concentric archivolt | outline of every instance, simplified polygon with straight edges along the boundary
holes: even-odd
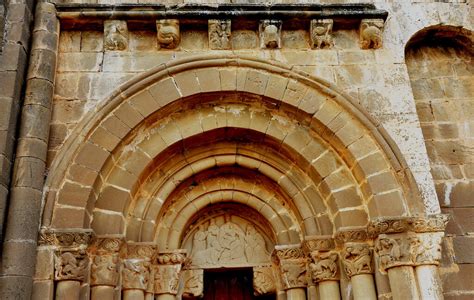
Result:
[[[407,169],[376,127],[352,104],[324,83],[279,66],[233,57],[215,57],[211,59],[185,61],[149,72],[122,89],[122,94],[114,94],[106,104],[80,124],[54,163],[47,183],[50,191],[43,220],[44,225],[58,228],[71,227],[91,227],[99,234],[125,234],[131,240],[162,239],[165,222],[177,222],[178,218],[163,218],[163,209],[172,207],[191,218],[197,207],[189,206],[197,197],[172,198],[193,186],[191,178],[197,178],[202,174],[212,174],[223,168],[234,168],[241,181],[250,180],[246,177],[251,171],[271,182],[271,192],[280,195],[279,204],[287,210],[273,207],[276,214],[292,215],[300,234],[332,234],[319,224],[329,221],[331,231],[340,227],[365,225],[371,217],[389,214],[405,215],[417,212],[420,206],[417,190]],[[241,188],[232,192],[245,193],[264,202],[268,202],[254,191]],[[78,170],[88,170],[88,176],[78,176]],[[160,243],[177,243],[175,237]]]

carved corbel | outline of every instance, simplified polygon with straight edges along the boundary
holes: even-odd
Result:
[[[362,49],[377,49],[382,47],[382,35],[384,27],[384,19],[362,19],[360,25],[359,32],[360,40],[360,44]]]
[[[260,42],[261,48],[268,48],[272,49],[281,48],[281,33],[282,21],[278,20],[264,20],[260,22],[259,30],[260,32]]]
[[[183,270],[182,275],[184,283],[184,287],[183,296],[188,297],[192,297],[199,298],[203,296],[204,288],[204,269],[189,269],[187,270]]]
[[[316,19],[311,21],[310,28],[310,32],[311,42],[312,48],[319,49],[327,48],[331,48],[334,44],[332,36],[333,20],[331,19]]]
[[[180,42],[180,31],[179,20],[175,19],[164,19],[156,21],[157,34],[158,44],[160,48],[173,49],[177,48]]]
[[[55,280],[58,281],[70,280],[75,281],[84,281],[88,273],[89,259],[86,252],[83,250],[79,250],[75,251],[58,251],[55,256]]]
[[[285,290],[294,288],[305,287],[307,286],[307,265],[308,261],[306,255],[304,251],[301,247],[301,245],[292,245],[288,246],[276,246],[273,255],[273,260],[279,267],[283,288]]]
[[[231,19],[223,20],[209,19],[208,24],[209,48],[215,50],[220,50],[231,49]]]
[[[186,261],[186,250],[182,249],[177,250],[165,252],[161,252],[157,255],[155,259],[154,272],[154,294],[169,294],[176,295],[178,292],[178,286],[182,268],[183,265]]]
[[[104,23],[104,50],[121,51],[126,50],[128,46],[128,29],[126,21],[118,20],[105,20]]]
[[[89,250],[92,256],[91,275],[91,286],[99,285],[110,286],[115,286],[118,284],[119,272],[119,252],[123,242],[121,238],[97,238],[92,244]]]
[[[150,279],[150,271],[151,261],[156,252],[156,245],[151,244],[131,243],[126,245],[126,255],[123,261],[122,280],[123,289],[137,289],[145,291],[148,288]]]
[[[341,256],[345,273],[346,273],[349,278],[356,275],[365,274],[370,274],[374,272],[372,260],[372,252],[368,244],[364,243],[351,242],[344,244]]]
[[[276,285],[277,279],[275,278],[274,269],[272,266],[262,266],[258,267],[253,267],[253,282],[254,296],[258,296],[276,293],[277,287]]]

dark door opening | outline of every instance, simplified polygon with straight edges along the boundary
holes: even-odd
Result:
[[[260,296],[254,296],[253,285],[253,273],[251,268],[244,269],[206,270],[204,273],[204,295],[203,299],[208,300],[249,300],[253,299],[264,300],[272,300],[276,299],[276,295]]]

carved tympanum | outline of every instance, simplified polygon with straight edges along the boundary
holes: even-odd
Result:
[[[254,294],[257,296],[275,293],[276,291],[276,280],[274,275],[274,271],[272,266],[265,266],[261,267],[253,267],[253,282]]]
[[[382,35],[384,24],[384,19],[362,19],[360,26],[360,43],[362,49],[377,49],[382,47]]]
[[[372,254],[370,249],[367,244],[357,243],[349,243],[344,246],[342,253],[342,260],[345,272],[350,277],[361,274],[368,274],[373,273],[372,260]]]
[[[202,297],[204,290],[204,273],[203,269],[194,269],[192,270],[184,270],[182,273],[184,283],[184,287],[183,296],[188,297]]]
[[[338,254],[334,252],[316,252],[311,253],[312,262],[309,265],[312,280],[315,282],[327,281],[330,280],[339,280],[338,267]]]
[[[311,42],[312,47],[317,49],[328,48],[333,46],[332,32],[333,24],[333,19],[319,19],[317,20],[311,20],[310,30]]]
[[[118,51],[127,49],[128,45],[128,30],[126,21],[116,20],[105,20],[104,23],[104,49],[109,50]]]
[[[218,20],[212,19],[208,21],[209,45],[210,49],[218,49],[216,50],[230,49],[231,47],[230,36],[231,38],[231,20]]]
[[[55,258],[55,280],[72,280],[83,281],[87,273],[87,269],[89,264],[89,260],[88,257],[84,251],[69,251],[58,253]]]
[[[263,20],[260,24],[260,32],[261,48],[281,48],[281,28],[282,22],[279,20]]]
[[[156,21],[157,33],[157,37],[160,48],[172,49],[176,48],[179,44],[180,40],[180,33],[179,20],[175,19],[163,19]]]
[[[194,234],[193,238],[192,265],[201,267],[210,266],[214,267],[219,266],[231,266],[252,265],[270,262],[270,255],[266,249],[265,239],[257,230],[253,224],[246,224],[245,231],[237,224],[232,222],[227,215],[223,225],[217,225],[214,219],[211,219],[206,229],[203,224],[199,225],[198,229]]]

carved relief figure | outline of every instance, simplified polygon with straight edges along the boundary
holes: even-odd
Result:
[[[157,31],[157,37],[160,48],[173,49],[177,47],[180,41],[180,35],[179,20],[173,19],[165,19],[156,21]]]
[[[107,50],[113,50],[118,51],[125,50],[128,45],[128,32],[127,25],[126,21],[114,20],[108,20],[104,22],[104,48]]]
[[[89,261],[87,256],[83,253],[77,252],[64,252],[59,255],[56,259],[55,268],[55,276],[56,280],[68,280],[70,279],[75,280],[83,280],[85,276],[86,270],[88,266]]]
[[[323,19],[321,20],[312,20],[310,28],[311,38],[313,48],[320,49],[327,47],[328,48],[332,47],[333,43],[332,35],[333,21],[332,19]]]
[[[267,267],[253,267],[253,283],[254,293],[256,296],[274,293],[276,291],[275,278],[273,274],[273,270],[271,266]]]
[[[109,285],[113,286],[117,284],[118,276],[118,255],[100,255],[94,257],[92,262],[91,269],[91,285]]]
[[[231,20],[208,20],[209,32],[209,45],[210,49],[230,49],[231,47],[230,39],[231,35]]]
[[[201,269],[197,269],[195,270],[184,270],[183,273],[184,287],[183,296],[192,297],[202,297],[204,289],[203,280],[203,270]]]
[[[326,253],[318,254],[320,253],[311,254],[313,261],[309,266],[312,278],[316,282],[328,280],[338,280],[337,263],[338,255],[335,253]]]
[[[123,285],[124,288],[135,289],[140,289],[145,290],[147,287],[149,279],[149,272],[150,274],[149,267],[150,263],[146,261],[135,259],[129,259],[124,261],[123,276],[122,275]]]
[[[360,41],[362,49],[379,49],[382,45],[382,33],[384,25],[384,21],[381,19],[362,19],[360,26]]]
[[[178,290],[179,278],[181,267],[181,265],[162,265],[155,267],[155,274],[154,278],[155,294],[161,294],[166,293],[177,294]]]
[[[285,260],[280,262],[280,267],[282,274],[282,279],[284,284],[286,288],[290,288],[302,286],[306,285],[306,260]]]
[[[252,224],[247,225],[245,234],[240,226],[234,223],[230,220],[230,216],[225,216],[225,223],[219,226],[216,224],[215,219],[211,219],[206,231],[203,225],[199,226],[193,237],[192,264],[195,266],[219,266],[240,265],[246,263],[256,264],[268,262],[270,255],[266,250],[264,238],[256,229]]]
[[[261,48],[281,48],[281,21],[273,20],[263,20],[260,25],[260,30]]]
[[[343,262],[344,268],[348,276],[351,277],[355,275],[367,273],[372,273],[371,256],[370,248],[366,245],[358,244],[353,244],[346,247],[343,252]]]

